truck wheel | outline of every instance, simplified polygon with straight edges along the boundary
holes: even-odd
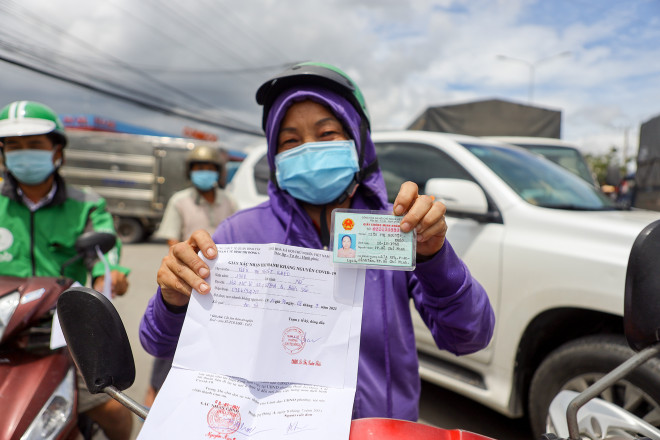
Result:
[[[549,432],[548,409],[552,400],[560,390],[584,391],[596,381],[631,357],[635,353],[627,346],[624,336],[614,335],[595,335],[578,339],[561,346],[551,353],[541,364],[534,374],[530,387],[528,408],[531,427],[535,438],[539,438],[545,432]],[[598,397],[621,407],[656,427],[660,427],[660,360],[653,358],[627,375],[613,386],[609,388]]]
[[[115,229],[122,243],[136,243],[141,241],[144,237],[144,228],[141,222],[137,219],[129,217],[120,217],[116,219]]]

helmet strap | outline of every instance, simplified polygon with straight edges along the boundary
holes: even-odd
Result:
[[[339,204],[343,203],[346,199],[353,197],[359,185],[357,175],[358,177],[358,173],[355,173],[355,175],[350,183],[346,189],[333,201],[328,203],[329,205]]]
[[[330,234],[329,227],[327,223],[327,205],[323,205],[320,215],[320,226],[321,240],[322,246],[326,248],[329,246],[330,238]]]
[[[360,120],[360,129],[359,127],[360,143],[361,149],[358,162],[361,171],[364,158],[366,148],[365,147],[365,142],[367,138],[367,131],[368,125],[366,122],[364,116]]]
[[[363,166],[364,157],[366,148],[365,148],[367,137],[368,124],[363,116],[360,122],[360,142],[361,148],[359,160],[360,168],[357,178],[358,183],[361,183],[365,178],[378,169],[378,162],[377,158],[373,160],[369,165]]]
[[[358,162],[360,169],[355,175],[353,180],[342,194],[330,204],[340,204],[348,198],[353,197],[360,183],[369,175],[378,169],[378,161],[376,159],[366,166],[362,165],[364,160],[366,145],[368,124],[366,123],[363,117],[360,122],[360,152]]]
[[[339,204],[343,203],[346,199],[351,198],[354,196],[359,184],[357,180],[358,173],[356,173],[355,176],[349,185],[339,197],[332,202],[329,203],[322,206],[320,221],[320,225],[321,241],[324,247],[329,247],[330,234],[329,227],[327,223],[326,213],[328,205],[332,205]]]

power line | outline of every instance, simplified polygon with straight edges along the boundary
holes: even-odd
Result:
[[[82,64],[79,59],[75,59],[56,49],[47,48],[25,42],[29,37],[19,38],[19,42],[10,42],[11,37],[15,37],[14,32],[8,32],[0,27],[0,35],[4,32],[7,36],[0,40],[0,46],[10,53],[24,57],[38,64],[46,65],[68,77],[74,76],[91,82],[105,85],[134,97],[138,96],[164,106],[182,106],[173,104],[158,96],[151,95],[143,90],[130,87],[112,80],[117,75],[107,78],[108,69],[102,69],[100,74],[93,76],[88,72],[81,70],[80,66],[88,67],[99,64],[86,59]],[[218,109],[213,109],[218,111],[219,115],[224,119],[241,125],[242,121],[237,121]],[[106,65],[115,66],[115,64],[106,62]],[[186,110],[191,113],[198,110]],[[55,59],[51,56],[55,54]]]
[[[22,47],[7,41],[0,41],[0,47],[4,47],[5,50],[16,55],[20,55],[34,62],[44,64],[68,77],[75,76],[103,84],[120,90],[134,96],[138,96],[167,105],[170,104],[160,97],[151,95],[141,90],[128,87],[124,85],[102,77],[91,77],[87,72],[83,72],[78,69],[78,64],[73,60],[68,72],[64,66],[53,59],[49,58],[46,54],[39,54],[39,48],[32,48],[33,53],[26,49],[25,46],[30,47],[24,43]],[[67,60],[66,56],[60,58]]]
[[[183,25],[189,29],[188,35],[192,35],[200,37],[204,35],[208,38],[203,40],[210,45],[210,41],[215,41],[217,45],[221,47],[226,52],[230,54],[234,58],[240,61],[246,65],[250,64],[249,60],[244,57],[241,53],[226,45],[224,40],[219,39],[218,35],[211,32],[204,26],[200,26],[183,14],[179,12],[179,9],[173,7],[166,2],[155,0],[149,0],[154,6],[155,4],[157,10],[168,13],[178,27]],[[211,46],[215,49],[217,47]]]
[[[223,122],[208,116],[198,116],[195,110],[187,109],[183,106],[169,102],[162,97],[149,94],[145,90],[128,87],[115,81],[116,75],[108,74],[107,69],[103,69],[101,74],[90,75],[89,69],[102,63],[123,68],[137,75],[140,79],[147,80],[150,86],[155,83],[172,92],[202,104],[210,111],[214,107],[192,96],[156,79],[138,68],[112,56],[106,57],[96,61],[81,63],[79,59],[74,59],[57,49],[41,47],[28,43],[34,35],[24,36],[19,43],[11,43],[11,37],[15,37],[16,33],[7,33],[7,38],[0,42],[0,46],[4,46],[6,51],[31,60],[31,64],[16,58],[12,59],[4,57],[0,59],[13,64],[60,80],[159,112],[231,130],[254,135],[261,135],[261,131],[222,114]],[[96,47],[56,26],[45,22],[36,15],[23,9],[11,0],[0,0],[0,8],[17,18],[16,23],[31,22],[42,29],[71,40],[95,54],[102,53]],[[272,69],[271,66],[225,70],[225,74],[238,74]],[[39,64],[47,66],[50,72],[39,66]],[[175,18],[178,14],[170,9]]]
[[[179,74],[196,75],[205,75],[209,74],[218,75],[232,75],[243,74],[260,73],[272,71],[275,69],[285,69],[299,62],[293,62],[289,62],[265,66],[261,66],[250,68],[222,69],[197,69],[193,68],[189,69],[176,69],[152,66],[140,66],[140,70],[158,74],[170,74],[175,75]]]
[[[114,0],[106,0],[115,7],[157,34],[162,36],[178,45],[187,49],[188,47],[179,40],[175,38],[171,35],[163,31],[159,28],[141,18],[125,8],[115,3]],[[191,50],[204,59],[209,59],[202,53],[197,51],[197,49],[194,45]]]
[[[155,103],[162,107],[184,108],[180,105],[169,102],[160,96],[147,93],[144,89],[132,88],[112,80],[116,75],[106,78],[107,69],[103,69],[101,74],[93,76],[79,67],[89,67],[93,64],[89,62],[81,62],[56,49],[47,48],[28,43],[30,36],[18,37],[19,42],[11,43],[11,37],[16,37],[16,31],[7,32],[6,29],[0,28],[0,34],[5,33],[7,37],[0,39],[0,48],[4,47],[7,52],[17,55],[32,61],[31,66],[44,65],[55,72],[59,72],[61,76],[71,79],[77,78],[78,81],[90,86],[97,83],[108,87],[103,88],[94,86],[100,90],[109,91],[109,86],[116,95],[137,98],[152,105]],[[216,120],[214,116],[222,117],[226,126],[242,127],[244,123],[228,116],[218,108],[216,116],[207,112],[207,117],[203,120]],[[187,115],[196,114],[199,110],[185,109]],[[254,131],[251,126],[247,131]],[[17,61],[21,58],[14,58],[13,61]]]
[[[213,106],[196,97],[163,82],[157,78],[147,74],[134,67],[128,63],[109,54],[105,54],[107,58],[112,60],[119,66],[137,75],[143,79],[153,82],[171,92],[209,108]],[[56,26],[41,19],[31,12],[24,9],[18,8],[24,16],[27,16],[38,23],[56,33],[72,40],[81,46],[86,48],[93,53],[103,53],[98,48]],[[14,0],[2,0],[6,4],[14,4],[15,9],[16,7]]]
[[[205,124],[212,126],[250,135],[263,136],[261,130],[255,128],[239,127],[217,121],[204,118],[144,101],[108,90],[89,84],[54,73],[46,71],[37,67],[29,65],[19,61],[10,59],[0,55],[0,60],[59,80],[121,100],[152,110],[166,114]]]
[[[135,99],[140,99],[144,102],[158,105],[162,107],[176,107],[178,106],[158,96],[151,95],[141,90],[125,86],[106,79],[91,77],[85,73],[81,72],[76,72],[74,67],[74,74],[77,73],[78,81],[82,82],[86,80],[85,84],[90,85],[97,83],[110,87],[117,95],[119,91],[125,96],[129,96]],[[74,79],[70,71],[65,70],[60,63],[45,57],[39,56],[12,46],[11,43],[0,42],[0,47],[4,46],[7,51],[18,55],[22,55],[27,58],[39,64],[46,65],[51,73],[58,72],[63,76],[70,79]],[[240,126],[242,123],[226,116],[224,116],[227,125],[230,121],[235,125]],[[185,111],[192,113],[189,109]],[[102,90],[109,90],[107,87]]]
[[[213,0],[197,0],[206,4],[209,9],[214,9],[218,12],[217,17],[225,23],[229,27],[233,28],[237,32],[253,42],[257,48],[258,48],[275,55],[276,58],[281,59],[286,59],[287,57],[277,47],[273,45],[267,40],[262,38],[256,33],[246,32],[245,29],[250,27],[243,19],[230,8],[223,7],[221,3]],[[232,39],[235,41],[238,39]]]

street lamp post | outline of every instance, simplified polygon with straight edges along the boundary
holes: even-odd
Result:
[[[498,55],[497,58],[501,60],[508,61],[513,61],[522,63],[528,66],[530,72],[529,89],[529,104],[533,103],[534,91],[535,75],[535,71],[537,67],[541,64],[557,58],[568,56],[572,54],[570,51],[565,51],[560,53],[550,56],[542,58],[532,62],[526,60],[508,56],[504,55]]]

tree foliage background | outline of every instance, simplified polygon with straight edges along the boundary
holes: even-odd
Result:
[[[585,158],[592,171],[595,175],[600,185],[610,185],[617,186],[626,173],[626,169],[625,164],[621,164],[620,155],[616,147],[612,146],[607,153],[598,155],[592,154],[585,154]],[[627,159],[631,161],[636,161],[635,156]]]

